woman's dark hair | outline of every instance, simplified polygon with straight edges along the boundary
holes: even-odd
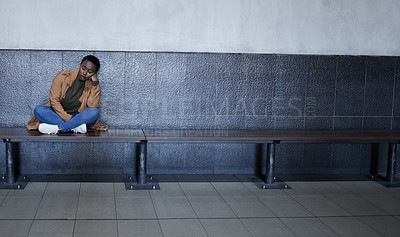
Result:
[[[96,73],[100,68],[100,62],[98,58],[92,55],[88,55],[86,56],[82,59],[81,64],[86,60],[87,60],[94,64],[94,66],[95,64],[97,68]]]

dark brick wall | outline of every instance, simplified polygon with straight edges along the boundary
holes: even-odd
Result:
[[[59,71],[78,68],[82,56],[93,54],[98,56],[102,64],[99,77],[102,90],[101,107],[101,122],[112,127],[220,129],[236,128],[295,129],[400,129],[400,65],[398,57],[313,55],[238,54],[178,53],[148,52],[109,52],[0,50],[0,126],[25,126],[35,106],[47,103],[51,81]],[[129,144],[117,143],[108,144],[98,143],[60,143],[33,142],[19,145],[22,173],[127,173],[135,171],[133,158],[136,154],[136,147]],[[251,144],[214,144],[210,143],[176,144],[149,144],[149,173],[259,173],[265,171],[265,146]],[[277,173],[368,173],[370,168],[371,144],[328,144],[324,145],[282,144],[277,147]],[[380,148],[379,171],[385,171],[386,151],[384,146]],[[4,144],[1,144],[0,165],[4,172]]]

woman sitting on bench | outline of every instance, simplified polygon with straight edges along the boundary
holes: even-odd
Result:
[[[89,55],[82,59],[79,69],[63,71],[58,74],[54,79],[51,85],[50,94],[50,102],[45,105],[39,105],[34,110],[34,117],[28,123],[27,127],[30,131],[39,129],[40,132],[46,134],[56,134],[61,131],[62,132],[72,131],[78,133],[86,133],[88,128],[99,130],[107,130],[108,126],[101,126],[98,121],[99,113],[100,97],[101,91],[97,77],[97,73],[100,67],[100,63],[97,57]]]

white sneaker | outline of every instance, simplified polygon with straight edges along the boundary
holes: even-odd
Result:
[[[87,133],[87,129],[86,124],[83,124],[71,130],[74,132],[77,133]]]
[[[59,131],[58,125],[52,125],[44,123],[41,123],[38,128],[41,133],[46,134],[57,134]]]

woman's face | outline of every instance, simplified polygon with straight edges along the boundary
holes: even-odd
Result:
[[[78,79],[82,81],[85,81],[89,79],[94,75],[96,74],[97,70],[97,69],[96,65],[91,62],[87,60],[85,60],[80,64],[80,68],[78,74]]]

